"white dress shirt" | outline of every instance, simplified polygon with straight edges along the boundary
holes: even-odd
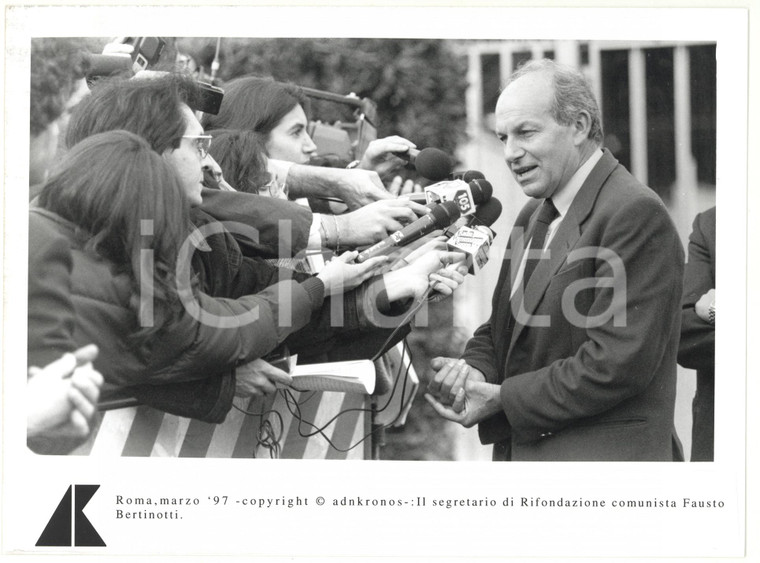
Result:
[[[561,222],[566,215],[574,199],[581,187],[588,177],[591,171],[596,165],[603,155],[602,149],[597,149],[575,173],[567,183],[559,188],[551,197],[553,203],[558,212],[558,216],[549,226],[543,248],[544,251],[549,245]],[[510,299],[514,296],[516,289],[521,286],[528,253],[524,251],[522,256],[520,266],[514,283],[511,290]],[[527,250],[530,246],[530,241],[527,241],[523,250]]]

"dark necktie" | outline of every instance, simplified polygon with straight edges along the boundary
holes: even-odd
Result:
[[[533,230],[529,248],[532,252],[528,254],[523,275],[523,287],[526,286],[532,274],[540,259],[539,257],[533,257],[533,255],[542,252],[545,242],[549,226],[560,214],[549,197],[543,203],[541,207]]]
[[[539,210],[538,216],[531,235],[529,248],[522,279],[522,287],[525,288],[540,258],[534,258],[532,255],[541,256],[548,231],[549,226],[560,214],[549,197],[543,203]],[[515,327],[514,311],[516,306],[521,309],[523,305],[510,302],[510,309],[507,321],[504,337],[506,348],[503,359],[504,363],[499,379],[500,384],[507,376],[507,354]],[[504,451],[504,443],[497,443],[494,447],[494,459],[501,459],[499,455],[506,455]],[[514,294],[515,299],[523,300],[523,292],[519,291]]]
[[[541,252],[545,241],[549,226],[553,220],[559,216],[559,213],[550,199],[546,199],[540,208],[536,223],[535,222],[530,240],[529,250],[536,252]],[[505,342],[509,345],[515,324],[514,311],[523,307],[521,303],[510,303],[510,308],[505,331]],[[540,258],[536,258],[528,257],[526,262],[522,280],[522,287],[525,287],[529,278],[532,274]],[[513,299],[523,299],[523,291],[514,292]],[[504,372],[506,374],[506,366]]]

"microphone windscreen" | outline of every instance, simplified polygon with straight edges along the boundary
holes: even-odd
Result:
[[[492,198],[493,190],[492,185],[486,179],[477,179],[468,183],[473,196],[474,203],[477,205],[488,201]]]
[[[453,223],[461,214],[459,206],[456,201],[447,201],[439,204],[432,208],[430,215],[431,216],[436,229],[441,229],[447,227]]]
[[[460,179],[468,183],[474,180],[479,179],[486,179],[483,173],[479,171],[475,170],[466,170],[466,171],[453,172],[453,179]]]
[[[502,212],[502,204],[497,198],[492,198],[487,201],[478,207],[473,217],[477,220],[478,224],[490,227],[499,217]]]
[[[424,148],[417,156],[415,162],[415,169],[423,177],[435,182],[447,179],[452,170],[453,166],[451,158],[441,150],[434,148]]]

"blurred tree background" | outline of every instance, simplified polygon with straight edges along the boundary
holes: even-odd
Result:
[[[399,135],[413,141],[419,148],[436,147],[452,155],[464,137],[465,121],[466,59],[452,50],[450,42],[442,40],[336,39],[301,39],[287,38],[265,39],[224,38],[220,41],[218,78],[223,82],[245,75],[272,76],[275,80],[292,82],[302,86],[340,94],[354,93],[361,98],[368,97],[378,105],[378,136]],[[217,38],[179,39],[178,46],[208,72],[215,55]]]
[[[464,138],[466,126],[465,101],[467,70],[466,59],[452,49],[451,42],[443,40],[335,39],[258,39],[224,38],[219,42],[219,68],[217,76],[221,83],[245,75],[271,76],[275,79],[338,94],[354,93],[361,98],[367,97],[377,104],[378,138],[398,134],[412,141],[420,148],[435,147],[453,155]],[[418,393],[403,429],[386,431],[381,458],[397,460],[452,460],[455,456],[452,424],[439,418],[423,398],[424,383]],[[408,338],[416,371],[423,381],[427,374],[430,359],[438,355],[458,357],[467,338],[453,327],[453,300],[449,299],[429,306],[427,327],[417,327]],[[192,56],[208,74],[217,49],[217,38],[178,40],[178,49]],[[329,119],[312,111],[312,118]]]

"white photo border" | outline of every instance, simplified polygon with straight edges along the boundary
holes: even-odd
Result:
[[[757,181],[757,164],[748,158],[748,139],[757,139],[748,119],[757,113],[749,104],[749,58],[748,11],[738,8],[548,8],[373,7],[102,7],[22,7],[6,7],[4,75],[4,231],[2,555],[27,561],[46,556],[97,555],[97,560],[121,560],[120,555],[142,559],[165,555],[206,561],[209,556],[279,558],[375,556],[393,558],[447,557],[560,560],[567,557],[722,558],[746,557],[748,492],[746,461],[757,455],[745,449],[758,418],[751,400],[758,385],[747,373],[748,304],[757,304],[747,287],[749,234],[758,228],[748,226],[743,204],[748,201],[748,165]],[[357,462],[126,458],[95,464],[85,457],[35,456],[26,450],[22,400],[25,368],[27,185],[29,39],[48,36],[120,36],[127,30],[134,35],[257,37],[429,37],[459,39],[495,39],[706,40],[718,42],[718,276],[721,281],[721,324],[735,329],[717,333],[717,371],[727,376],[716,399],[716,461],[710,464],[498,464],[475,462]],[[102,485],[86,511],[109,547],[105,548],[34,548],[34,544],[68,484],[95,483]],[[181,520],[123,522],[114,518],[116,495],[126,498],[167,497],[208,499],[221,495],[241,499],[310,499],[308,507],[261,509],[211,506],[185,510]],[[678,500],[679,509],[646,510],[524,509],[502,506],[505,499],[533,498]],[[427,497],[425,511],[373,506],[348,508],[331,504],[332,499],[412,499]],[[496,500],[497,506],[480,509],[430,508],[434,499]],[[680,506],[683,498],[725,501],[725,510],[687,510]],[[326,506],[315,506],[318,495],[327,498]]]

